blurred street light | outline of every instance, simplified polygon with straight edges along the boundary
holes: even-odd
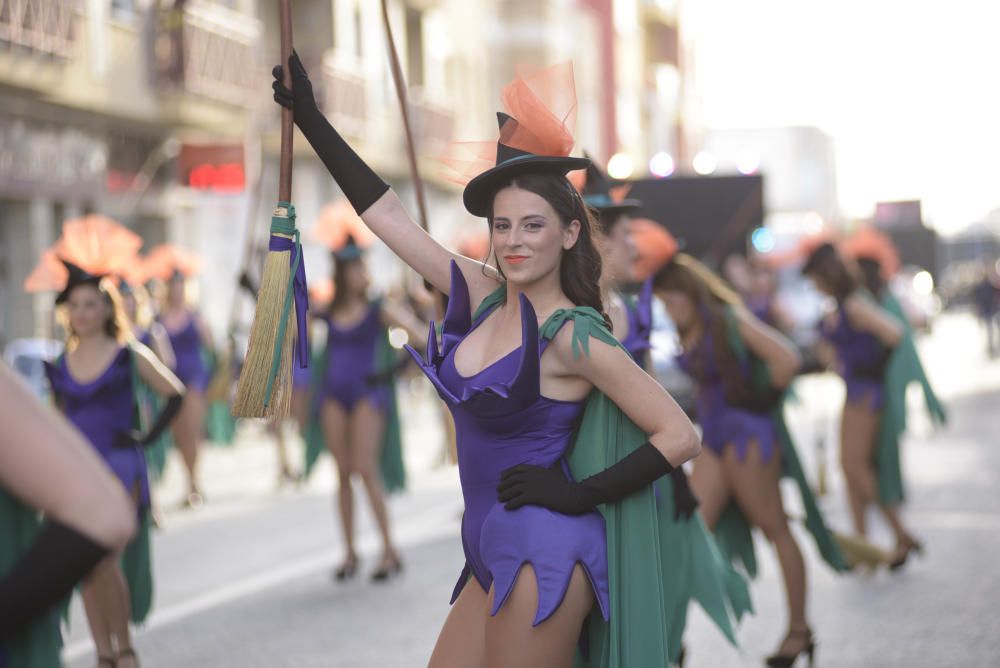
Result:
[[[627,179],[633,174],[634,168],[632,157],[624,153],[615,153],[608,162],[607,169],[609,176],[614,179]]]
[[[703,151],[696,154],[693,160],[692,165],[696,173],[703,175],[709,175],[715,172],[717,165],[717,161],[714,155]]]
[[[657,152],[651,159],[649,165],[649,170],[654,176],[662,178],[669,176],[675,171],[675,164],[671,155],[665,152]]]
[[[757,155],[749,151],[745,151],[737,155],[736,160],[736,165],[737,169],[741,174],[748,175],[756,173],[760,167],[760,160]]]

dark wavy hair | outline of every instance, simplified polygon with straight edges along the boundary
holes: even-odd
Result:
[[[590,209],[585,203],[581,195],[563,175],[550,173],[528,173],[514,176],[500,186],[496,192],[511,186],[534,193],[548,202],[556,212],[563,226],[568,226],[572,220],[580,221],[580,233],[573,247],[563,252],[560,264],[560,286],[562,291],[575,305],[591,307],[601,314],[608,329],[612,328],[611,321],[606,312],[600,282],[602,271],[602,258],[595,239],[596,221]],[[492,253],[493,214],[488,217]],[[502,278],[506,279],[498,265],[497,270]]]
[[[327,313],[331,316],[340,310],[349,300],[350,295],[345,287],[347,282],[346,275],[349,267],[356,262],[363,262],[361,257],[347,260],[334,258],[333,262],[334,266],[333,277],[334,294],[332,299],[327,308]]]
[[[808,258],[802,270],[802,274],[808,277],[820,279],[830,287],[836,300],[840,303],[861,287],[862,283],[857,266],[854,262],[844,259],[834,246],[829,243],[824,243],[815,250]]]
[[[657,272],[653,280],[655,291],[678,291],[692,301],[703,329],[711,333],[712,347],[722,381],[723,389],[727,402],[733,406],[743,405],[750,397],[752,391],[745,370],[730,343],[725,310],[729,307],[738,306],[741,302],[739,296],[725,284],[723,280],[693,257],[680,253]],[[707,381],[707,359],[709,351],[704,348],[703,339],[691,355],[693,376],[700,385]],[[685,334],[687,330],[680,330],[680,334]]]

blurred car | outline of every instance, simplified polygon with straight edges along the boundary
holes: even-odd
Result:
[[[47,401],[49,393],[48,383],[44,369],[43,362],[53,360],[63,352],[63,344],[58,341],[40,338],[26,338],[11,341],[4,349],[4,359],[26,382],[34,393],[40,398]]]

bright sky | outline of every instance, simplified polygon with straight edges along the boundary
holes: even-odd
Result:
[[[926,217],[940,232],[955,232],[1000,206],[1000,2],[990,0],[684,0],[685,32],[695,40],[699,90],[704,118],[710,127],[731,128],[815,125],[835,137],[838,162],[839,195],[844,212],[852,216],[869,214],[876,200],[921,198]]]

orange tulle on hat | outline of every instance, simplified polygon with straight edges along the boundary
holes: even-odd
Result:
[[[64,263],[68,262],[93,277],[121,275],[137,258],[137,254],[143,243],[141,237],[110,218],[96,214],[66,221],[63,226],[62,234],[53,247],[44,252],[39,263],[23,283],[26,292],[61,291],[66,288],[69,277],[69,271]]]
[[[203,264],[201,255],[175,244],[162,244],[151,250],[144,262],[144,270],[148,278],[156,278],[162,281],[168,281],[176,272],[185,277],[191,277],[201,272]]]
[[[644,280],[655,273],[658,269],[675,257],[679,249],[679,244],[674,236],[661,224],[648,218],[636,218],[631,221],[629,229],[636,249],[636,257],[634,261],[634,267],[637,280]]]
[[[460,184],[466,184],[465,201],[467,209],[475,215],[485,215],[485,199],[492,195],[497,179],[513,173],[509,168],[566,173],[571,170],[585,168],[589,160],[568,157],[574,144],[577,103],[572,63],[568,62],[542,68],[518,67],[515,79],[502,90],[501,97],[504,113],[498,113],[499,139],[493,142],[455,142],[441,159],[446,168],[445,179]]]
[[[376,236],[364,223],[347,200],[343,199],[326,206],[322,209],[318,219],[309,232],[311,239],[335,252],[341,251],[351,240],[361,248],[366,248],[374,242]]]
[[[870,226],[861,228],[841,243],[841,251],[854,259],[867,259],[876,261],[879,265],[883,279],[889,279],[899,270],[901,263],[897,248],[888,236]]]
[[[515,79],[502,89],[501,98],[505,111],[513,118],[501,127],[500,140],[504,145],[539,156],[568,156],[573,149],[577,107],[575,80],[572,63],[566,62],[543,68],[517,66]]]

